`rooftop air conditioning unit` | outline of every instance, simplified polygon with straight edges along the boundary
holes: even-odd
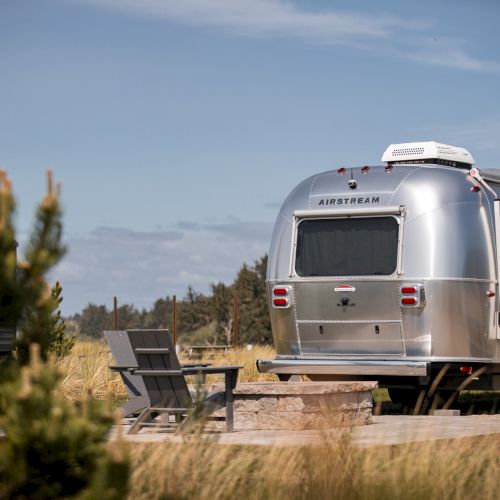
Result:
[[[382,161],[390,165],[405,164],[437,164],[465,168],[469,168],[475,163],[471,154],[464,148],[438,143],[431,140],[426,142],[420,142],[396,144],[392,144],[387,148],[382,157]]]

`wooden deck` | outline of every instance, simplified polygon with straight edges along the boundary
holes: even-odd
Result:
[[[361,447],[365,447],[400,444],[417,441],[458,438],[485,435],[493,435],[500,440],[500,414],[495,415],[445,416],[375,416],[371,425],[361,426],[345,429],[290,431],[266,431],[262,430],[252,431],[237,431],[229,433],[222,432],[202,435],[207,439],[212,436],[216,444],[262,445],[267,446],[301,446],[305,445],[324,446],[326,442],[332,442],[344,432],[349,432],[354,442]],[[142,434],[133,436],[123,436],[128,440],[135,442],[184,442],[182,437],[169,434],[147,431]],[[125,424],[120,426],[115,426],[109,439],[115,439],[119,434],[124,435],[129,427]]]

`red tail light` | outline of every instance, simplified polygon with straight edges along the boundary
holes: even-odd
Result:
[[[401,300],[401,304],[404,305],[416,305],[417,303],[417,299],[414,297],[403,297]]]
[[[464,374],[471,375],[473,371],[473,367],[471,366],[460,366],[460,373]]]
[[[273,287],[271,292],[272,296],[272,303],[273,307],[280,308],[287,308],[291,307],[293,300],[292,288],[290,285],[286,285],[278,284]]]
[[[422,284],[403,283],[400,288],[401,298],[401,306],[417,307],[422,308],[426,306],[426,302],[424,288]]]
[[[342,175],[346,172],[346,168],[344,167],[340,167],[338,170],[338,174],[341,175]]]
[[[361,172],[366,174],[369,170],[369,166],[364,166],[361,168]]]
[[[274,306],[280,307],[287,306],[288,304],[288,300],[286,299],[278,298],[280,299],[276,298],[273,301]]]

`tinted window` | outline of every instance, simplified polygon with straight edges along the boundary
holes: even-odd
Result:
[[[296,264],[296,272],[301,276],[348,276],[371,275],[390,275],[395,271],[397,262],[398,222],[394,217],[376,217],[372,218],[339,218],[315,220],[305,220],[299,223],[298,230]]]

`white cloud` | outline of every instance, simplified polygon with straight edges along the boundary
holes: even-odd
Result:
[[[418,41],[418,43],[411,45],[405,55],[409,59],[424,63],[457,69],[473,71],[496,72],[500,71],[500,64],[496,62],[477,59],[471,56],[463,47],[463,42],[460,40],[443,38],[445,39],[434,39],[430,40],[426,39]]]
[[[208,292],[210,282],[231,282],[244,262],[251,264],[267,252],[272,230],[272,224],[234,222],[226,225],[198,226],[185,229],[178,228],[172,231],[150,232],[139,232],[121,228],[98,228],[85,238],[71,238],[67,241],[69,248],[68,254],[50,277],[62,281],[64,300],[62,305],[64,314],[77,312],[90,302],[110,305],[115,294],[121,303],[132,303],[138,307],[150,307],[155,299],[176,293],[181,298],[190,284],[199,292]]]
[[[464,49],[462,41],[443,36],[437,40],[429,31],[439,32],[432,20],[421,18],[401,18],[385,14],[367,14],[355,11],[335,10],[311,11],[299,6],[290,0],[79,0],[81,3],[188,25],[222,29],[239,36],[281,36],[301,38],[314,43],[346,45],[375,51],[379,54],[396,54],[401,57],[422,63],[469,71],[499,72],[500,63],[475,58]]]
[[[244,34],[295,35],[320,40],[338,40],[342,37],[351,36],[384,37],[396,22],[390,16],[381,16],[375,17],[356,13],[331,11],[321,13],[307,12],[296,7],[292,2],[284,0],[82,0],[83,2],[127,12],[156,17],[191,25],[221,27]]]

